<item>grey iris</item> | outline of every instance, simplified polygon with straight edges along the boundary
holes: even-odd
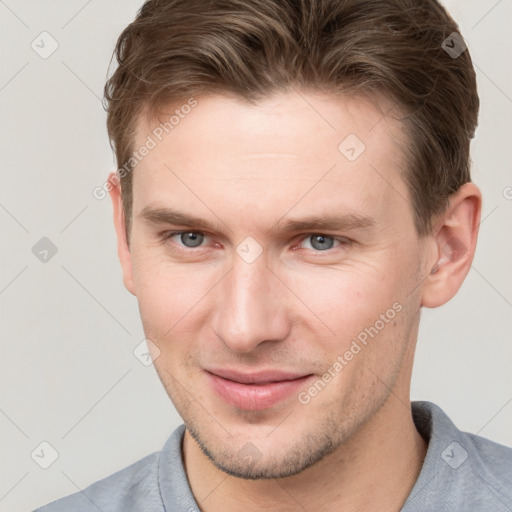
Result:
[[[180,237],[181,241],[185,246],[190,247],[195,247],[199,246],[202,242],[205,236],[199,233],[191,232],[185,232],[187,233],[182,233]]]
[[[320,235],[312,235],[310,238],[311,246],[316,249],[319,250],[324,250],[332,248],[334,241],[332,237]]]

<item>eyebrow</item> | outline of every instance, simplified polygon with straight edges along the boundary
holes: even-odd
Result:
[[[160,225],[168,224],[171,225],[180,225],[212,231],[218,231],[222,230],[222,223],[215,224],[205,219],[180,212],[170,208],[157,208],[149,206],[143,209],[139,215],[140,218],[149,224]]]
[[[288,219],[284,225],[279,228],[279,231],[285,232],[306,231],[344,231],[357,229],[370,228],[376,225],[376,220],[369,216],[352,213],[346,213],[348,214],[315,216],[305,219]]]
[[[286,233],[304,231],[318,232],[331,231],[344,231],[370,228],[376,225],[376,220],[372,217],[355,213],[348,213],[337,215],[318,215],[303,219],[281,218],[269,231],[270,234],[277,232]],[[202,218],[180,212],[171,208],[157,208],[149,206],[143,209],[139,215],[146,223],[157,225],[177,225],[210,231],[221,231],[223,227],[221,223],[216,224]]]

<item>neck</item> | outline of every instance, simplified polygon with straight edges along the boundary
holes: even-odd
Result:
[[[426,452],[427,445],[416,429],[412,419],[409,402],[391,394],[379,411],[345,443],[313,466],[294,476],[269,480],[245,480],[230,476],[219,470],[202,452],[197,444],[186,430],[183,443],[184,462],[191,489],[200,507],[203,512],[260,511],[267,506],[277,511],[315,510],[321,512],[329,510],[341,510],[348,512],[359,510],[374,511],[399,511],[410,493],[419,474]]]

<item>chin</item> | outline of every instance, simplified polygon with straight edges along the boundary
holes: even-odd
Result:
[[[332,432],[334,425],[312,428],[314,432],[307,434],[296,433],[296,439],[291,438],[286,432],[281,432],[281,439],[275,438],[273,443],[269,442],[268,436],[252,441],[248,440],[244,442],[224,441],[224,445],[220,441],[202,433],[196,426],[185,423],[188,431],[203,453],[213,464],[216,468],[233,477],[250,480],[257,480],[281,478],[292,476],[302,472],[336,450],[345,441],[337,425],[337,433]]]

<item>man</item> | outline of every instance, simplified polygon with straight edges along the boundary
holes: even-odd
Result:
[[[137,297],[146,338],[160,379],[184,422],[161,450],[76,494],[39,509],[43,512],[71,511],[333,511],[501,511],[512,510],[512,450],[458,430],[440,408],[428,402],[410,403],[409,389],[421,307],[439,307],[455,296],[470,268],[476,245],[481,209],[481,191],[470,181],[469,144],[477,123],[478,99],[471,59],[454,21],[435,0],[249,0],[154,0],[145,3],[134,22],[120,36],[116,51],[119,65],[106,87],[109,131],[120,170],[105,185],[112,199],[119,254],[126,288]]]

